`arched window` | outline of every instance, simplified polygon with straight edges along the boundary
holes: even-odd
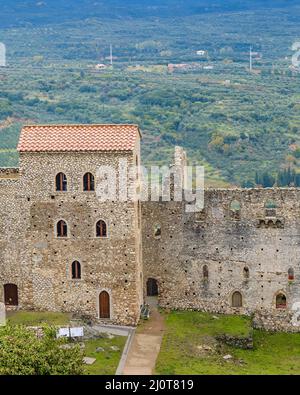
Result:
[[[154,226],[154,237],[156,238],[160,238],[161,236],[161,225],[157,224]]]
[[[293,281],[294,279],[294,270],[293,268],[289,268],[288,271],[288,279],[289,281]]]
[[[240,211],[241,209],[240,203],[236,200],[235,200],[231,202],[230,206],[230,210],[234,212]]]
[[[249,268],[248,267],[244,267],[243,271],[243,275],[245,279],[248,279],[250,274],[249,273]]]
[[[276,308],[279,309],[285,309],[287,306],[287,302],[286,297],[283,293],[279,293],[276,297]]]
[[[60,220],[57,224],[57,237],[67,237],[68,235],[68,231],[66,222],[64,220]]]
[[[67,191],[67,178],[65,174],[63,173],[58,173],[56,176],[56,191]]]
[[[107,237],[107,226],[104,220],[99,220],[96,225],[96,237],[103,238]]]
[[[78,261],[74,261],[72,264],[72,279],[81,279],[81,265]]]
[[[95,186],[94,175],[90,173],[86,173],[83,178],[83,190],[86,191],[93,191],[95,190]]]
[[[242,296],[240,292],[237,291],[233,293],[232,298],[232,307],[237,308],[243,307],[242,306]]]
[[[231,202],[230,207],[230,215],[232,219],[239,220],[241,215],[241,206],[239,202],[235,200]]]
[[[208,270],[208,266],[206,265],[204,265],[203,268],[203,278],[204,280],[208,280],[209,274]]]

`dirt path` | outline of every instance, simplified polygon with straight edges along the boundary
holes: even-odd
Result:
[[[150,305],[151,310],[150,319],[144,323],[135,335],[124,367],[123,374],[126,375],[152,375],[155,367],[156,360],[160,350],[164,329],[164,320],[158,311],[156,299],[149,298],[147,301]]]

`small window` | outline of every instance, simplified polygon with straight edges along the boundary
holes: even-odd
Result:
[[[72,264],[72,279],[81,279],[81,265],[78,261],[74,261]]]
[[[277,203],[270,199],[266,201],[265,206],[265,213],[267,217],[276,217],[276,213]]]
[[[156,226],[155,224],[154,231],[154,237],[156,238],[160,238],[161,236],[161,225],[157,224]]]
[[[288,271],[288,279],[289,281],[293,281],[294,279],[294,270],[293,268],[289,268]]]
[[[245,279],[248,279],[250,274],[249,273],[249,268],[248,267],[244,267],[243,271],[243,275]]]
[[[93,174],[89,173],[86,173],[83,178],[83,190],[86,191],[94,191],[95,189],[95,183]]]
[[[68,233],[67,226],[66,222],[64,220],[60,220],[57,224],[57,237],[67,237]]]
[[[230,210],[234,212],[237,212],[241,210],[241,207],[239,202],[235,200],[231,202],[230,206]]]
[[[270,199],[266,201],[265,206],[266,209],[276,209],[277,207],[277,206],[276,202]]]
[[[67,178],[65,174],[63,173],[58,173],[56,177],[56,191],[67,191]]]
[[[96,237],[103,238],[107,237],[107,227],[106,223],[102,220],[99,220],[96,225]]]
[[[242,296],[240,292],[237,291],[233,293],[232,298],[232,307],[237,308],[241,308],[242,306]]]
[[[235,200],[231,202],[230,207],[230,214],[231,218],[235,220],[239,220],[241,216],[241,207],[239,202]]]
[[[276,297],[276,308],[279,309],[285,309],[287,306],[287,302],[286,297],[283,293],[279,293]]]
[[[208,280],[209,276],[208,266],[206,265],[204,265],[203,268],[203,278],[204,280]]]

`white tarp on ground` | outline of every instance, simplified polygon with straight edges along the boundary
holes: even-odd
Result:
[[[84,336],[84,332],[83,327],[71,327],[73,328],[67,327],[69,328],[59,328],[57,335],[58,339],[60,337],[69,337],[73,338],[78,337],[82,337]]]
[[[84,334],[83,327],[77,327],[73,328],[70,328],[70,335],[72,338],[77,337],[83,337]]]

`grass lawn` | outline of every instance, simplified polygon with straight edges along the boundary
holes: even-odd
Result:
[[[71,314],[56,312],[45,312],[23,311],[12,311],[7,313],[7,318],[8,322],[12,325],[38,326],[42,324],[55,325],[53,326],[60,325],[68,325],[71,317]]]
[[[238,374],[242,375],[253,374],[300,374],[300,334],[272,333],[257,330],[253,330],[254,350],[244,350],[219,343],[216,339],[216,335],[225,334],[241,337],[245,336],[251,331],[250,322],[248,317],[215,315],[218,319],[214,319],[212,314],[196,312],[170,312],[165,314],[166,329],[156,367],[156,374]],[[222,358],[229,353],[233,358],[226,361]]]
[[[85,342],[85,355],[88,357],[96,358],[96,362],[92,365],[85,365],[84,372],[85,375],[114,375],[118,366],[127,337],[120,336],[116,336],[112,339],[106,338],[91,340]],[[101,347],[105,351],[96,352],[97,347]],[[115,351],[110,348],[114,346],[120,350]]]

